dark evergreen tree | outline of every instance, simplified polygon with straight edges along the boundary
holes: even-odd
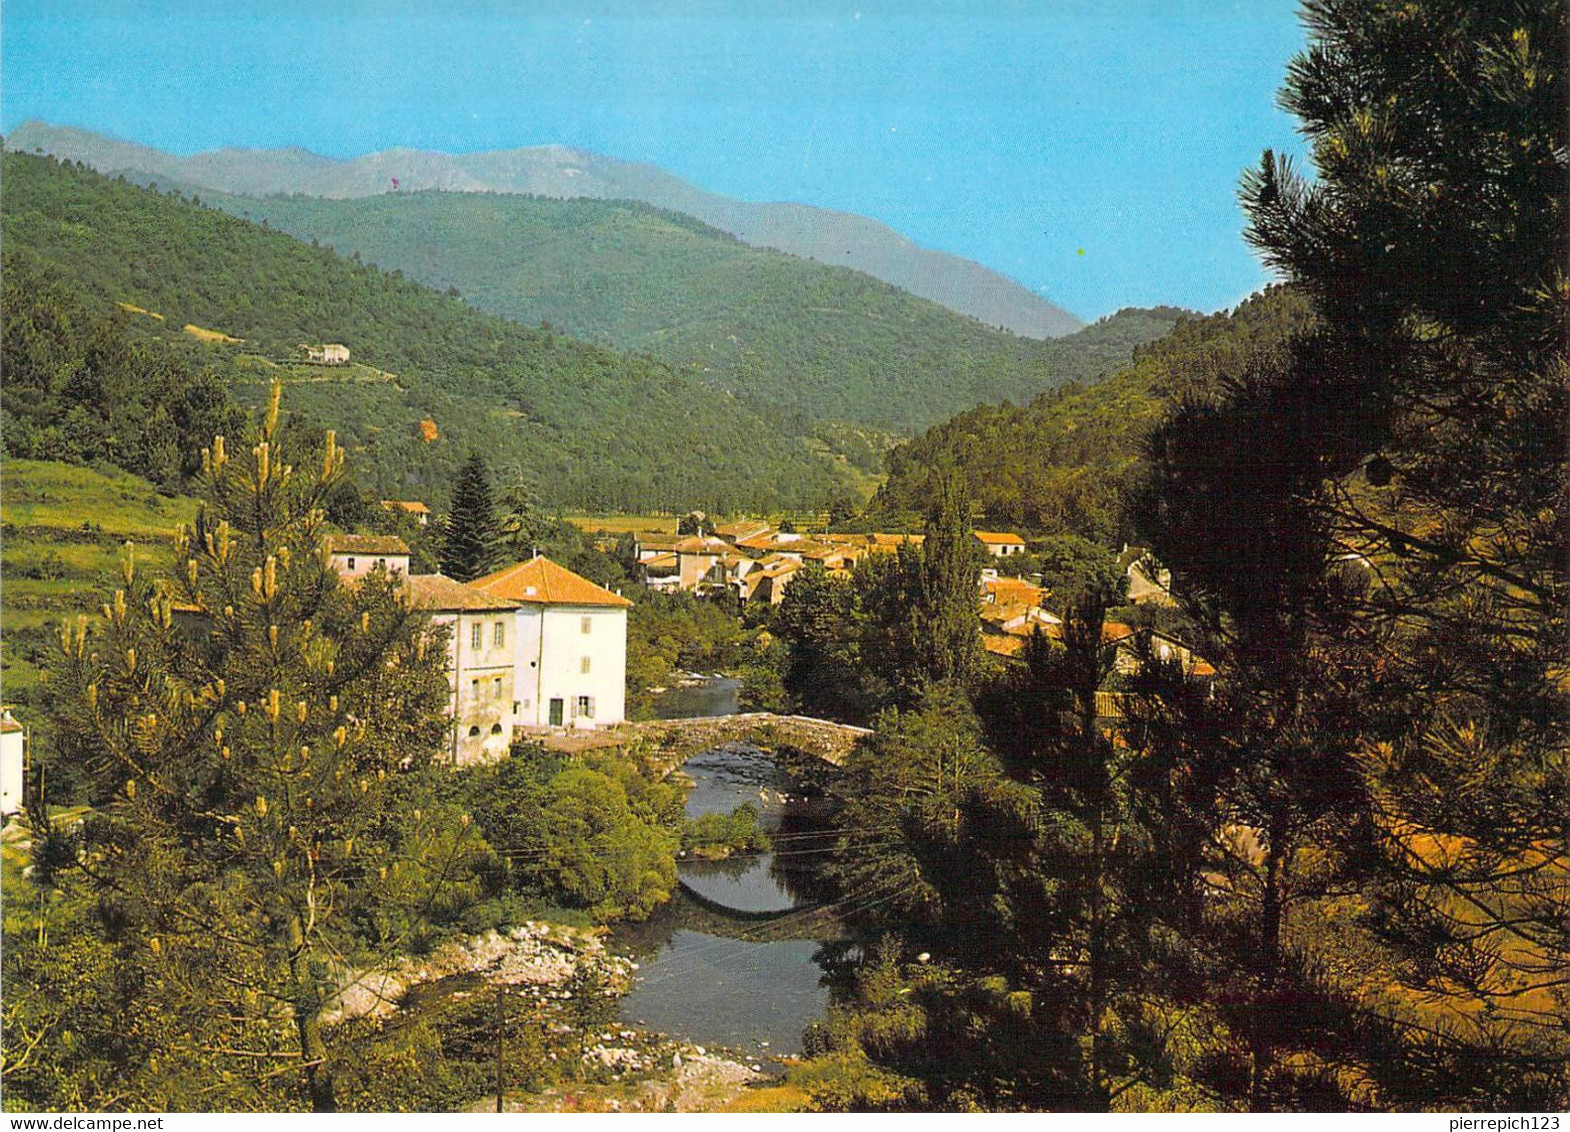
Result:
[[[984,554],[972,531],[969,498],[963,479],[952,471],[939,477],[928,514],[920,557],[920,572],[914,611],[914,651],[924,679],[935,682],[952,682],[962,688],[970,688],[978,672],[981,658],[980,623],[977,614],[977,591]]]
[[[460,470],[450,506],[444,524],[440,567],[441,573],[460,581],[470,581],[487,573],[495,560],[497,547],[497,522],[487,468],[479,453],[471,453]]]
[[[1243,188],[1252,241],[1315,300],[1321,329],[1302,342],[1287,385],[1318,384],[1312,431],[1302,434],[1327,481],[1313,505],[1341,555],[1366,566],[1369,586],[1352,608],[1389,640],[1365,695],[1381,719],[1361,746],[1388,885],[1378,896],[1369,921],[1405,960],[1397,974],[1420,995],[1449,997],[1467,1020],[1431,1042],[1414,1038],[1389,1075],[1392,1091],[1514,1108],[1562,1106],[1570,1092],[1563,1019],[1570,1010],[1570,891],[1562,881],[1570,862],[1570,702],[1567,698],[1566,454],[1570,419],[1570,290],[1566,184],[1570,129],[1565,113],[1570,14],[1555,0],[1490,5],[1438,0],[1403,7],[1369,0],[1315,0],[1305,6],[1311,46],[1290,67],[1284,101],[1311,140],[1319,180],[1311,185],[1270,154]],[[1505,1079],[1477,1070],[1514,1059],[1514,1078],[1488,1102],[1479,1099]],[[1411,1008],[1402,1013],[1412,1026],[1432,1025],[1433,1015]]]

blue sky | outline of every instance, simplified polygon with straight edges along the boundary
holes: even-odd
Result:
[[[1089,319],[1125,306],[1171,303],[1209,310],[1231,305],[1268,280],[1241,239],[1236,179],[1268,147],[1302,153],[1290,119],[1274,106],[1287,61],[1303,42],[1293,3],[1282,0],[1052,0],[1037,2],[774,3],[437,0],[267,0],[6,0],[0,27],[0,130],[32,117],[85,127],[183,154],[227,145],[298,146],[341,158],[397,145],[459,152],[554,142],[658,165],[713,190],[753,200],[790,200],[873,215],[923,244],[981,260]]]

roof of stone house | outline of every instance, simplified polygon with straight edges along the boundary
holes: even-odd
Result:
[[[894,549],[904,542],[917,546],[923,545],[925,538],[925,534],[896,534],[874,533],[871,537],[874,546],[879,549]]]
[[[672,547],[677,553],[692,555],[724,555],[732,552],[732,546],[724,540],[708,536],[686,536]]]
[[[335,534],[327,536],[325,543],[330,553],[341,554],[389,555],[410,555],[410,549],[402,539],[396,536],[384,535]]]
[[[465,584],[440,574],[406,576],[404,586],[415,608],[436,612],[471,612],[515,609],[519,603],[500,596],[484,592],[471,585]]]
[[[679,564],[678,556],[674,553],[660,553],[642,561],[642,565],[646,568],[665,568],[676,569]]]
[[[973,532],[976,538],[985,544],[992,545],[1023,545],[1025,540],[1017,534],[1010,532],[978,531]]]
[[[526,604],[582,606],[631,607],[631,601],[541,556],[519,563],[476,580],[471,585],[490,594]]]
[[[665,550],[672,550],[681,542],[690,537],[667,532],[640,532],[633,535],[640,549]]]
[[[1021,656],[1026,646],[1026,639],[1018,636],[1010,635],[1002,636],[985,634],[982,641],[984,649],[992,654],[1011,659]]]
[[[398,510],[418,514],[430,514],[430,508],[425,503],[418,501],[392,500],[381,500],[381,507],[390,510]]]
[[[732,538],[745,538],[754,536],[772,530],[770,524],[761,520],[740,519],[715,527],[714,532],[717,536]]]
[[[768,530],[762,533],[737,540],[735,546],[752,550],[772,550],[778,545],[777,540],[778,531]]]
[[[998,578],[982,582],[982,589],[996,604],[1014,603],[1037,605],[1044,592],[1042,588],[1021,579],[1013,578]]]

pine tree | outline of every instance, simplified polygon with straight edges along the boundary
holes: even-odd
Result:
[[[162,1078],[189,1080],[181,1106],[201,1107],[200,1081],[210,1079],[227,1102],[269,1106],[269,1092],[293,1069],[300,1088],[291,1100],[320,1110],[334,1108],[333,1055],[321,1017],[345,968],[374,963],[432,930],[432,918],[455,915],[475,896],[470,866],[484,845],[463,821],[432,803],[428,782],[447,727],[443,640],[388,578],[376,574],[353,587],[340,584],[323,551],[323,501],[341,474],[344,456],[329,431],[321,457],[297,468],[278,446],[278,386],[252,444],[233,457],[220,436],[203,453],[203,509],[177,542],[177,563],[165,577],[147,578],[128,545],[119,585],[97,621],[66,628],[57,673],[58,726],[120,789],[86,826],[78,865],[106,909],[105,930],[151,1000],[133,1014],[188,1018],[156,1044]]]
[[[1311,47],[1291,65],[1283,100],[1313,143],[1318,182],[1309,185],[1270,154],[1243,186],[1251,241],[1315,301],[1320,330],[1303,340],[1287,384],[1318,386],[1310,429],[1299,436],[1327,478],[1314,510],[1342,553],[1367,564],[1371,585],[1350,607],[1388,643],[1364,694],[1383,720],[1363,743],[1375,826],[1381,832],[1385,885],[1371,919],[1405,962],[1399,973],[1420,995],[1454,998],[1465,1021],[1422,1050],[1421,1086],[1478,1102],[1476,1067],[1516,1059],[1515,1079],[1493,1104],[1549,1108],[1570,1094],[1563,1020],[1570,1011],[1570,891],[1562,880],[1570,864],[1570,701],[1567,697],[1566,460],[1570,423],[1570,287],[1566,181],[1570,131],[1565,115],[1570,16],[1561,2],[1479,4],[1448,0],[1393,6],[1371,0],[1316,0],[1305,7]],[[1413,1089],[1411,1075],[1390,1086]]]
[[[472,453],[461,468],[447,517],[444,525],[440,567],[442,573],[459,581],[470,581],[487,573],[492,567],[497,545],[497,524],[487,469],[479,453]]]

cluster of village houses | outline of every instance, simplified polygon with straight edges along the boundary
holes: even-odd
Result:
[[[440,574],[410,574],[410,547],[394,535],[334,534],[325,544],[333,570],[350,582],[378,569],[400,578],[413,604],[450,629],[448,665],[452,720],[448,754],[455,766],[501,757],[519,732],[594,728],[624,722],[628,600],[539,555],[464,584]],[[712,535],[636,534],[640,578],[652,589],[709,595],[729,591],[745,602],[779,603],[792,579],[809,564],[844,573],[868,555],[894,552],[902,542],[921,543],[921,534],[796,534],[760,521],[741,520],[716,527]],[[1005,661],[1019,661],[1031,635],[1059,636],[1063,619],[1046,608],[1052,595],[1034,582],[988,568],[981,571],[977,594],[985,649]],[[1114,670],[1133,673],[1147,654],[1178,663],[1193,676],[1213,675],[1211,667],[1171,636],[1110,622],[1104,626],[1104,642],[1115,647]],[[26,732],[7,709],[0,718],[0,814],[15,813],[22,803]],[[1132,604],[1172,604],[1170,574],[1134,547],[1121,556]],[[1025,554],[1026,540],[1011,532],[975,531],[976,539],[994,559]],[[424,505],[393,504],[424,519]]]
[[[641,580],[651,589],[700,593],[732,592],[741,602],[779,603],[792,579],[810,564],[834,573],[849,572],[858,561],[872,554],[893,552],[902,542],[920,544],[924,536],[897,534],[802,534],[780,530],[762,520],[740,520],[716,526],[712,535],[645,533],[634,535]],[[1051,595],[1040,586],[1021,578],[1003,576],[996,567],[981,570],[978,593],[985,648],[993,654],[1009,660],[1020,658],[1027,639],[1038,630],[1051,638],[1059,634],[1062,619],[1044,607]],[[1129,579],[1128,596],[1131,605],[1172,605],[1170,572],[1158,566],[1143,548],[1125,548],[1118,563]],[[1140,664],[1140,634],[1127,624],[1107,623],[1104,635],[1108,645],[1117,645],[1115,670],[1128,675]],[[1210,674],[1209,666],[1176,640],[1159,633],[1146,633],[1153,654],[1163,660],[1175,660],[1197,675]],[[973,535],[991,559],[1004,560],[1027,553],[1027,541],[1016,533],[976,530]]]

